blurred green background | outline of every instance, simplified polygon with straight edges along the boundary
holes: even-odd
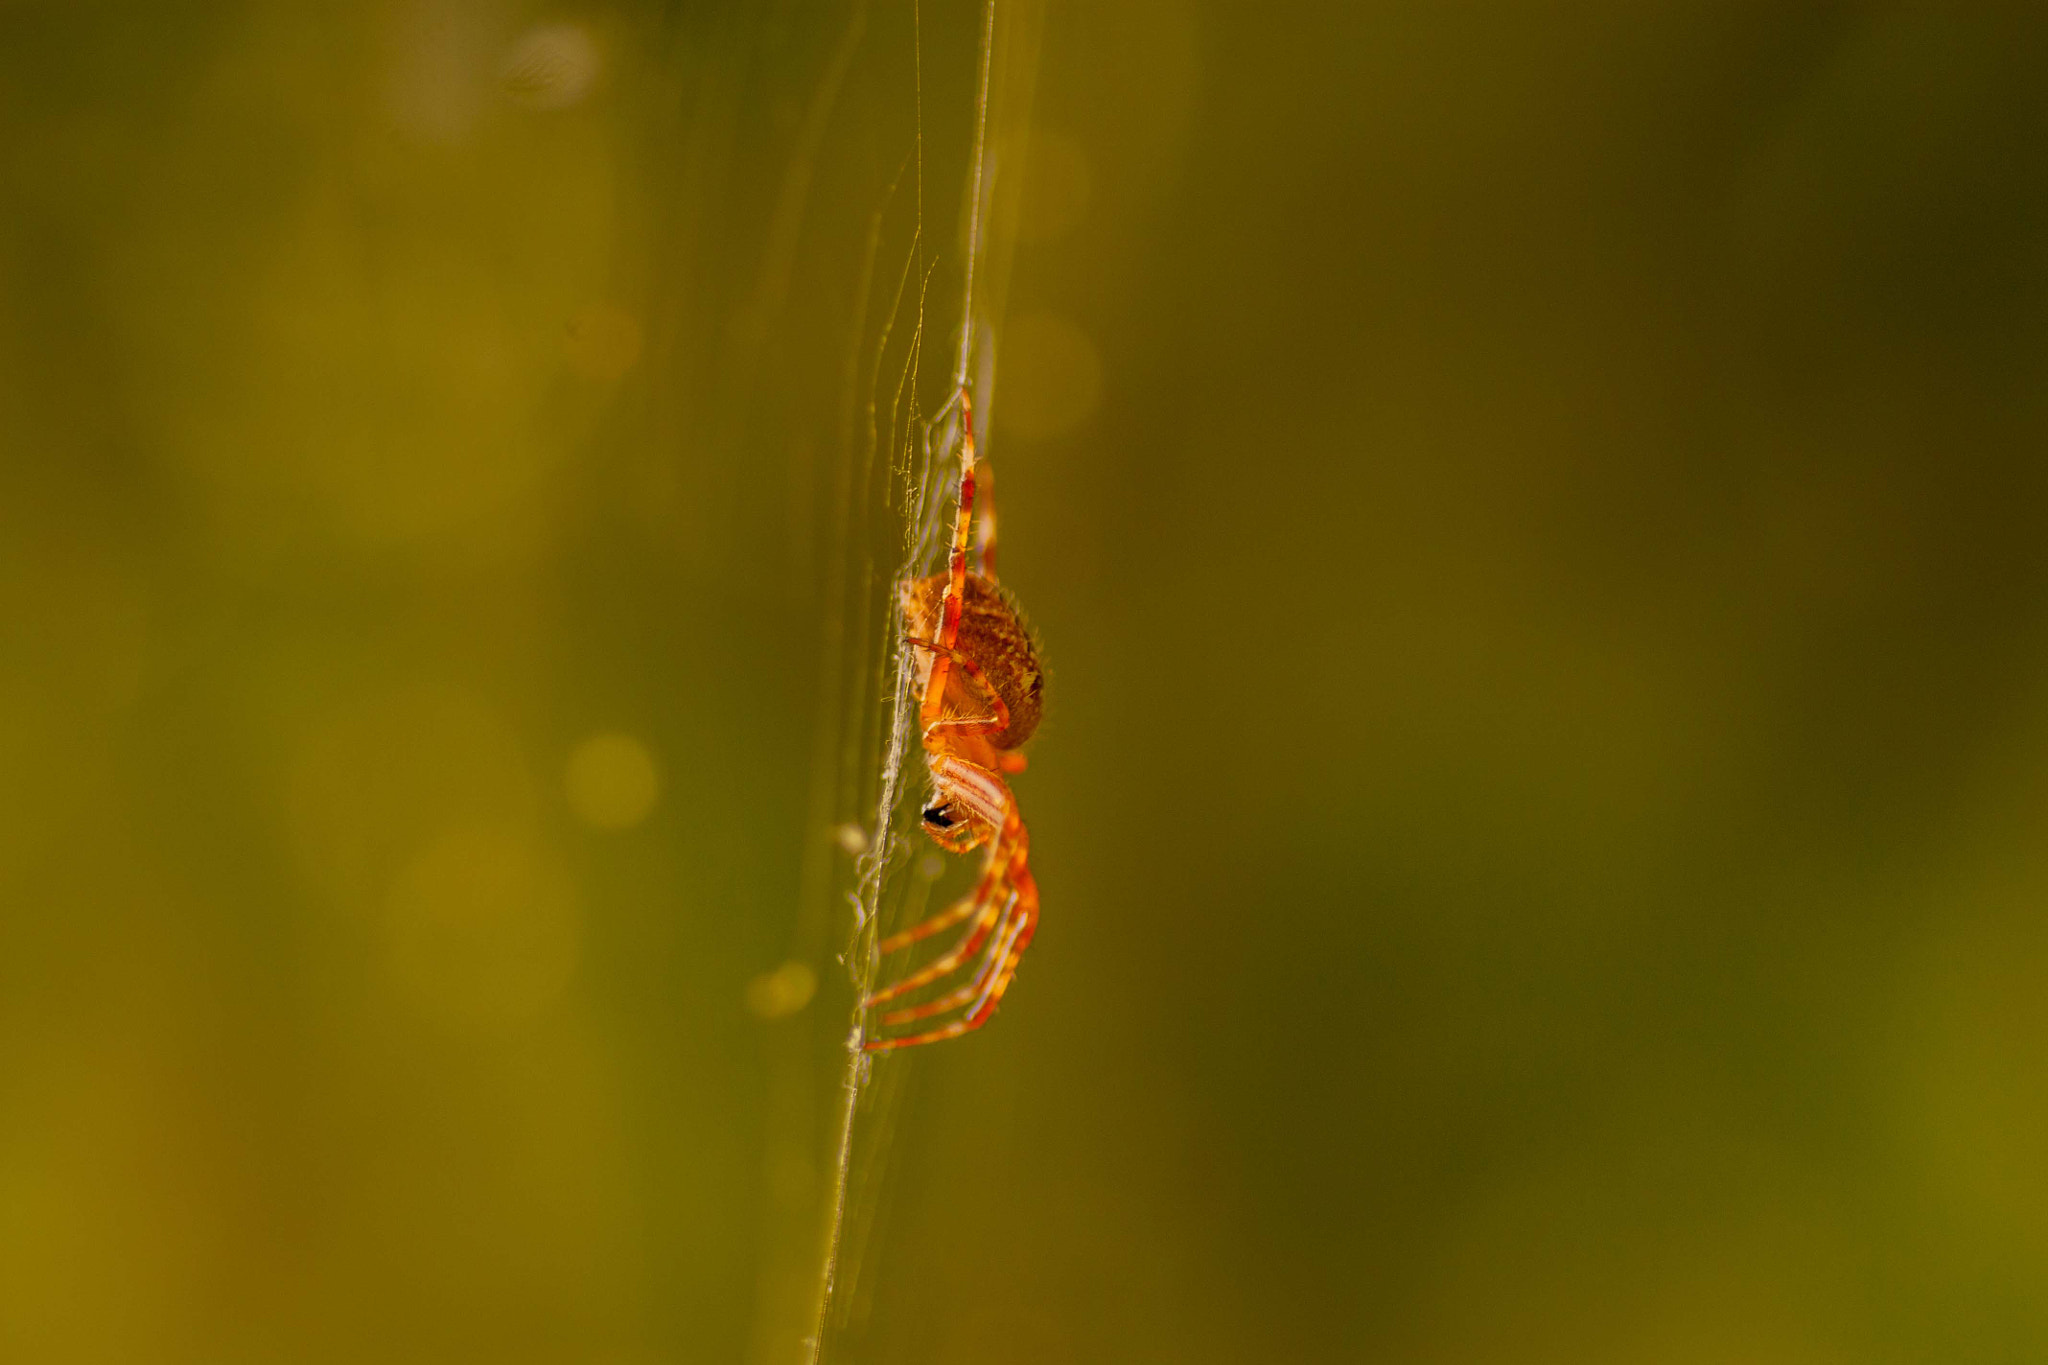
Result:
[[[1000,184],[1024,188],[987,273],[1005,573],[1046,638],[1050,714],[1019,787],[1045,903],[1043,929],[998,1021],[970,1040],[883,1060],[870,1180],[850,1228],[859,1286],[829,1358],[875,1362],[2037,1362],[2048,1351],[2048,82],[2048,16],[2037,7],[1744,3],[1269,6],[1238,0],[1055,1],[1045,8],[1033,90],[990,127]],[[819,656],[894,564],[887,470],[858,505],[863,402],[887,405],[912,329],[884,307],[907,263],[930,308],[913,407],[935,409],[954,342],[979,9],[935,0],[260,3],[0,3],[0,1357],[12,1361],[787,1361],[799,1358],[847,1016],[845,859],[818,816],[850,814],[816,722],[862,700]]]

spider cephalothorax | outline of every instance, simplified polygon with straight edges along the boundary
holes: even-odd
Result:
[[[960,395],[963,428],[958,512],[947,572],[902,583],[898,600],[907,644],[914,651],[921,737],[932,787],[921,820],[931,839],[952,853],[990,847],[981,877],[971,895],[879,946],[890,953],[965,920],[971,923],[959,942],[928,965],[866,998],[871,1007],[939,980],[976,961],[967,982],[927,1002],[885,1013],[884,1026],[956,1012],[959,1017],[921,1033],[867,1040],[864,1047],[873,1052],[950,1038],[978,1027],[993,1014],[1036,927],[1039,895],[1028,866],[1028,835],[1005,777],[1026,767],[1020,748],[1036,729],[1042,714],[1043,675],[1035,640],[1011,596],[994,581],[994,516],[984,509],[977,571],[966,569],[975,498],[975,452],[969,395]]]

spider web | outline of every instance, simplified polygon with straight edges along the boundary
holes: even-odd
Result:
[[[829,1031],[831,1082],[808,1054],[781,1057],[787,1086],[832,1087],[830,1124],[810,1120],[824,1105],[796,1104],[786,1121],[825,1154],[808,1292],[799,1306],[764,1282],[753,1355],[760,1362],[838,1360],[857,1346],[881,1258],[884,1180],[908,1086],[922,1063],[915,1052],[866,1055],[859,999],[876,987],[882,933],[926,914],[945,862],[915,837],[924,781],[913,731],[913,657],[901,643],[894,588],[903,579],[934,571],[950,530],[961,428],[958,392],[970,386],[984,450],[992,428],[997,330],[1009,273],[1041,13],[1039,0],[985,0],[974,12],[972,102],[927,103],[940,97],[926,53],[928,21],[965,22],[962,10],[931,16],[910,0],[912,137],[899,170],[869,219],[854,311],[860,321],[843,366],[844,405],[826,535],[818,710],[813,723],[812,780],[794,959],[816,959],[835,946],[851,995],[849,1016],[827,1002],[816,1026]],[[869,0],[854,0],[840,45],[825,69],[799,139],[767,249],[785,258],[763,271],[762,296],[780,292],[771,270],[786,269],[804,188],[833,102],[872,31]],[[966,150],[964,173],[927,165],[927,112]],[[959,228],[949,247],[937,246],[926,222],[926,203],[958,205]],[[942,327],[951,364],[933,363],[931,336]]]

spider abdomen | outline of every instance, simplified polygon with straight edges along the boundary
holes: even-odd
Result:
[[[1032,736],[1042,716],[1043,675],[1035,640],[1013,598],[997,584],[971,571],[966,577],[961,617],[954,647],[974,662],[1009,712],[1009,727],[986,737],[997,750],[1017,749]],[[939,574],[906,583],[901,601],[908,634],[923,639],[937,638],[940,612],[947,588],[947,575]],[[965,715],[987,710],[971,682],[957,672],[946,688],[948,709]],[[919,664],[919,690],[929,676],[931,658],[927,653]]]

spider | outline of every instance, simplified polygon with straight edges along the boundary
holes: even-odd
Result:
[[[961,854],[987,844],[988,852],[977,886],[960,901],[878,945],[888,955],[965,921],[969,926],[956,943],[932,962],[864,998],[865,1008],[881,1005],[975,964],[964,983],[926,1002],[889,1011],[880,1017],[885,1027],[953,1014],[944,1024],[910,1034],[869,1039],[862,1046],[870,1053],[940,1041],[977,1029],[994,1014],[1036,929],[1040,899],[1028,865],[1029,836],[1005,776],[1023,771],[1027,763],[1018,749],[1031,737],[1042,715],[1043,676],[1035,642],[1012,596],[995,582],[995,514],[984,498],[974,571],[967,567],[976,496],[976,457],[970,396],[964,386],[959,395],[963,428],[957,516],[946,572],[901,583],[898,593],[907,644],[915,650],[921,738],[933,791],[921,816],[924,830],[942,849]]]

